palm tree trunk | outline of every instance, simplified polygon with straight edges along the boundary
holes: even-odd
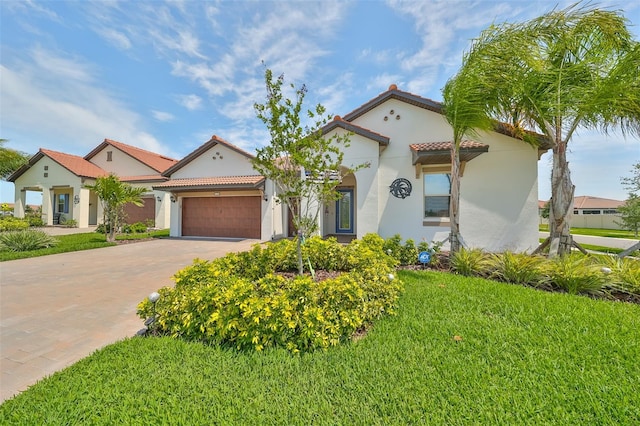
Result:
[[[567,143],[564,141],[559,141],[553,149],[553,164],[551,180],[552,184],[552,196],[550,203],[549,223],[551,242],[549,256],[552,257],[565,254],[570,253],[572,245],[572,237],[570,233],[570,221],[573,210],[573,202],[575,187],[572,183],[570,175],[569,165],[566,158],[566,153]]]
[[[452,165],[451,174],[451,187],[450,210],[450,249],[452,253],[458,252],[461,247],[460,229],[459,220],[459,209],[460,187],[460,179],[459,174],[460,166],[459,151],[456,146],[451,148],[451,161]]]

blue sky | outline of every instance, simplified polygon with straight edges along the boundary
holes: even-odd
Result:
[[[140,1],[130,2],[48,1],[44,2],[1,0],[0,5],[1,34],[0,47],[0,138],[10,139],[7,146],[33,154],[41,147],[84,156],[106,137],[180,159],[215,134],[249,151],[268,143],[268,133],[256,116],[252,105],[265,99],[262,61],[277,74],[284,73],[287,82],[308,85],[308,106],[320,102],[333,114],[343,115],[397,83],[399,89],[440,101],[442,86],[456,73],[471,39],[491,23],[514,22],[533,18],[555,7],[567,7],[572,1],[349,1],[345,2],[243,1]],[[629,175],[633,163],[640,161],[640,140],[615,134],[608,136],[582,130],[571,140],[569,159],[577,194],[625,200],[619,177]],[[640,2],[600,1],[598,6],[623,10],[636,37],[640,39]],[[550,153],[539,161],[539,199],[549,199]],[[0,202],[13,202],[13,184],[1,182]]]

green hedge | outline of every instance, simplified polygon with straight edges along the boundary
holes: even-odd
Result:
[[[383,241],[378,235],[368,235],[345,246],[332,239],[311,238],[302,246],[305,259],[315,270],[338,271],[330,278],[316,282],[310,275],[288,277],[278,274],[296,270],[296,242],[287,240],[256,246],[250,251],[231,254],[212,261],[197,260],[190,266],[176,273],[174,277],[175,286],[159,289],[160,298],[155,307],[147,298],[138,305],[138,314],[142,319],[156,315],[157,319],[151,328],[155,332],[187,339],[232,346],[237,348],[261,350],[273,347],[282,347],[292,352],[306,351],[334,346],[349,339],[354,333],[384,315],[393,313],[403,284],[393,276],[396,261],[382,251]]]
[[[5,216],[0,218],[0,232],[7,231],[15,231],[24,230],[30,227],[30,225],[28,221],[24,219],[16,218],[12,216]]]

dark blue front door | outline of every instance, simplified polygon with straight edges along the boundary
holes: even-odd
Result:
[[[336,201],[336,233],[354,233],[353,218],[353,189],[339,189],[338,191],[341,193],[342,197]]]

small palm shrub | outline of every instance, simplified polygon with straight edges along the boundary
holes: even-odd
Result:
[[[594,262],[590,257],[577,253],[573,253],[552,260],[547,262],[544,267],[547,281],[552,285],[562,289],[571,294],[587,293],[588,294],[600,294],[607,281],[607,276],[602,270],[602,266]]]
[[[515,253],[507,251],[505,252],[491,255],[486,262],[487,267],[490,271],[490,277],[501,281],[512,283],[537,286],[544,282],[544,272],[542,266],[546,260],[542,257],[529,255],[525,253]]]
[[[640,295],[640,261],[630,258],[625,258],[621,259],[614,256],[604,256],[599,260],[602,266],[610,270],[609,280],[611,280],[612,287],[623,291]]]
[[[58,240],[51,236],[40,230],[27,229],[25,230],[6,232],[0,233],[0,251],[6,251],[19,252],[35,250],[51,247],[57,244]]]
[[[450,266],[454,272],[461,275],[468,276],[485,276],[489,271],[487,261],[488,255],[480,249],[464,249],[464,248],[450,255]]]
[[[28,221],[23,219],[16,218],[12,216],[5,216],[0,219],[0,232],[9,231],[15,231],[28,229],[30,225]]]
[[[254,349],[260,351],[267,348],[282,347],[294,353],[327,348],[349,339],[353,333],[382,316],[393,313],[403,284],[393,276],[394,260],[382,252],[382,238],[369,237],[354,241],[341,250],[335,250],[339,243],[306,240],[307,250],[321,259],[310,259],[311,264],[320,265],[330,254],[337,257],[335,264],[350,268],[335,276],[318,282],[308,275],[299,275],[289,279],[279,273],[279,266],[295,266],[295,242],[286,240],[264,246],[256,245],[248,252],[236,253],[211,261],[196,260],[194,264],[176,273],[174,277],[175,286],[159,289],[160,298],[155,305],[146,298],[138,306],[138,314],[141,318],[156,317],[152,327],[154,332],[187,339],[231,346],[240,349]],[[272,256],[276,249],[286,252],[284,256]]]

